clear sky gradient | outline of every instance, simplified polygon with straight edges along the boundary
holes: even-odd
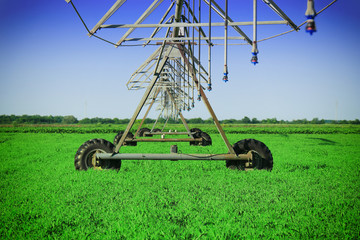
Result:
[[[145,91],[128,91],[125,84],[136,69],[156,48],[151,46],[147,47],[124,47],[116,48],[95,38],[89,38],[85,29],[70,5],[63,0],[22,0],[18,1],[0,0],[0,20],[2,24],[0,43],[0,114],[31,115],[73,115],[79,119],[86,117],[121,118],[130,118]],[[206,93],[219,119],[240,119],[246,116],[259,119],[274,118],[288,120],[308,118],[348,120],[360,119],[360,28],[360,0],[338,0],[335,4],[316,18],[317,32],[311,36],[305,32],[304,26],[300,31],[259,43],[259,64],[254,67],[251,63],[251,46],[230,46],[229,61],[229,83],[223,83],[223,46],[213,47],[212,73],[213,91]],[[116,0],[73,0],[91,29]],[[108,23],[133,23],[152,0],[128,0],[116,16],[109,19]],[[298,25],[305,20],[306,0],[277,0],[276,2]],[[235,1],[229,0],[229,8],[236,21],[252,21],[251,0]],[[186,118],[200,117],[207,120],[210,116],[202,102],[196,102],[196,107],[190,112],[183,112]],[[259,27],[259,38],[274,35],[290,28],[273,26]],[[259,20],[281,20],[259,0]],[[121,36],[121,31],[117,29],[103,29],[98,34],[117,42]],[[150,19],[156,23],[171,0],[165,0],[158,12],[154,12]],[[315,0],[315,6],[318,11],[330,2],[330,0]],[[244,28],[245,32],[252,36],[251,28]],[[207,67],[207,52],[202,60]],[[153,112],[150,117],[156,118],[158,112]]]

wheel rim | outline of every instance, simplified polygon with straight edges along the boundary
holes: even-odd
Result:
[[[260,169],[264,168],[263,167],[264,158],[257,152],[255,151],[252,151],[253,160],[252,161],[252,168]]]
[[[252,161],[244,164],[244,166],[242,166],[241,162],[230,160],[226,160],[226,167],[233,169],[239,169],[250,170],[255,169],[262,170],[272,170],[273,162],[273,158],[270,150],[265,144],[260,141],[253,139],[246,139],[239,141],[233,145],[234,151],[238,154],[246,154],[251,151],[252,153]]]
[[[96,158],[96,154],[99,153],[106,153],[104,150],[100,149],[95,149],[91,151],[86,155],[86,167],[89,168],[93,168],[99,170],[100,170],[104,169],[109,168],[109,162],[106,160],[101,160]]]

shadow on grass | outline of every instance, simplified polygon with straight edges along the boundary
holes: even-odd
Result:
[[[307,138],[310,139],[317,140],[319,141],[318,145],[337,145],[338,143],[334,141],[328,139],[322,138],[310,137],[312,138]]]
[[[317,163],[311,166],[306,164],[305,165],[301,164],[296,164],[286,163],[285,165],[285,169],[290,172],[301,171],[306,171],[310,169],[324,169],[329,167],[328,165],[320,163]]]
[[[310,166],[309,165],[293,164],[288,163],[284,166],[286,166],[286,168],[289,172],[300,171],[305,171],[310,169]]]

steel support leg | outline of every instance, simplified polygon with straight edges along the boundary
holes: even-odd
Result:
[[[228,149],[231,154],[236,154],[230,143],[227,138],[224,131],[219,122],[217,117],[210,104],[201,86],[200,87],[200,93],[202,97],[202,99],[210,114],[224,142]],[[184,53],[183,47],[181,44],[177,44],[178,47],[182,57],[185,63],[190,70],[191,74],[196,85],[198,86],[199,84],[198,80],[196,79],[196,75],[194,70],[190,64]]]
[[[158,94],[159,94],[160,90],[161,89],[158,89],[154,96],[154,97],[151,102],[141,122],[135,134],[134,133],[134,138],[136,138],[146,118],[154,103]]]
[[[171,45],[167,47],[167,50],[162,59],[161,58],[162,52],[166,45],[165,44],[165,40],[162,47],[164,47],[163,48],[159,56],[158,63],[155,69],[156,69],[152,79],[138,106],[133,115],[119,142],[116,146],[114,153],[118,153],[121,147],[124,142],[127,135],[135,122],[135,121],[144,105],[150,94],[154,86],[159,78],[162,71],[166,63],[173,48],[173,46]]]
[[[185,120],[185,119],[182,114],[180,110],[179,112],[179,115],[183,124],[186,129],[186,130],[191,138],[194,139],[194,138],[191,133],[189,128]],[[176,106],[176,102],[173,96],[170,91],[169,92],[167,88],[166,90],[167,92],[175,106],[176,109],[178,109],[177,104]]]

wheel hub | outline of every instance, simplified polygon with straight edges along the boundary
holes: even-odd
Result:
[[[97,153],[104,153],[104,151],[98,150],[97,150],[93,152],[91,158],[91,163],[94,169],[99,170],[100,170],[104,169],[102,165],[104,165],[103,162],[103,160],[98,159],[96,156]]]

